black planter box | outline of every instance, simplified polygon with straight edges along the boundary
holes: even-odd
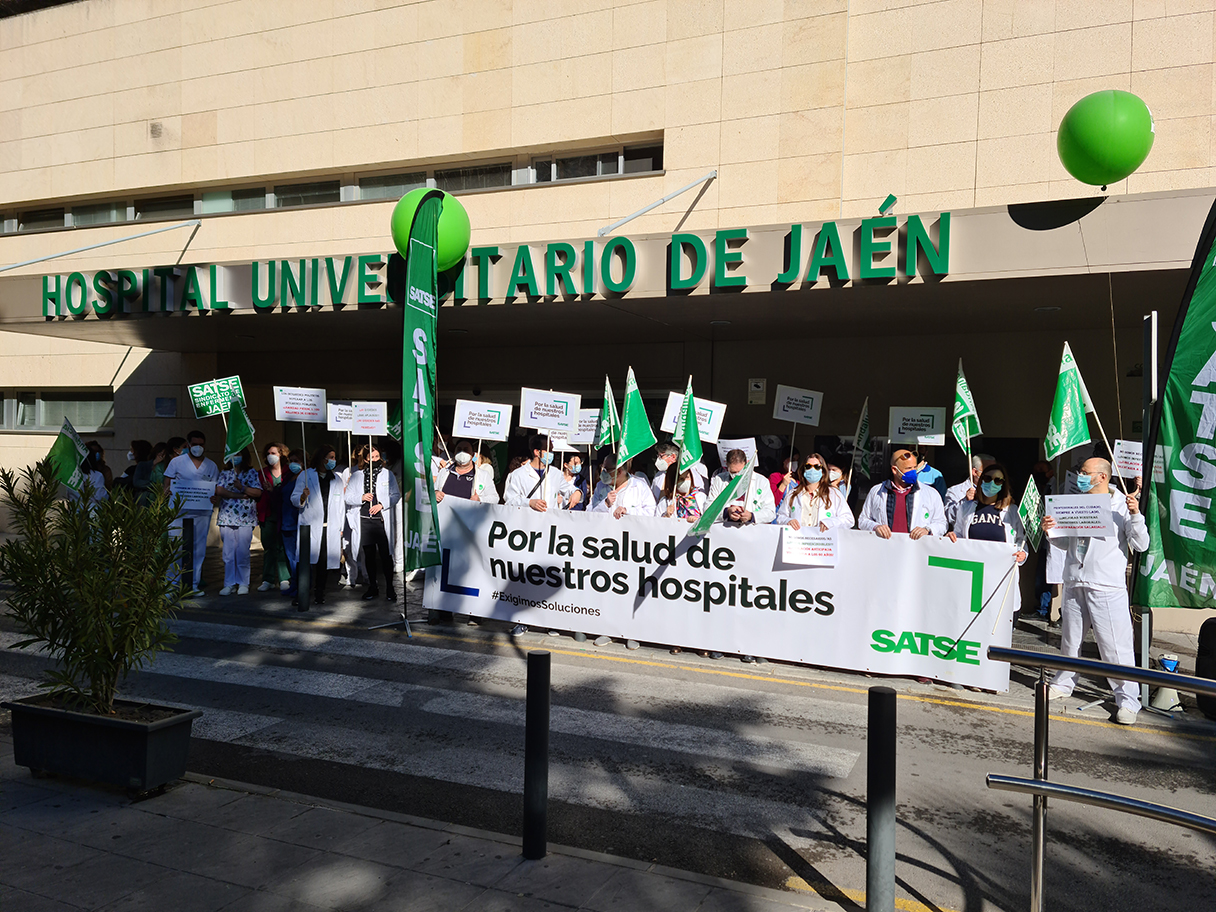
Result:
[[[51,707],[45,694],[0,704],[11,711],[15,765],[28,767],[32,772],[45,772],[120,786],[134,792],[149,791],[180,778],[185,772],[193,719],[202,715],[201,711],[155,706],[174,713],[172,717],[146,723]],[[150,705],[117,700],[114,705],[133,707]]]

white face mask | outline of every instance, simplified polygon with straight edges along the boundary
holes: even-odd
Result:
[[[666,473],[669,463],[662,457],[658,457],[655,462],[655,467],[658,472]]]
[[[834,483],[840,481],[842,474],[840,470],[836,469],[832,469],[829,473],[830,481]]]
[[[202,445],[194,445],[190,447],[190,454],[195,458],[200,458],[203,456],[204,448]]]
[[[614,479],[614,474],[606,470],[602,470],[600,474],[600,482],[606,485],[612,484]]]
[[[472,456],[466,452],[462,451],[456,453],[454,456],[454,460],[457,465],[464,466],[469,464],[472,460]]]
[[[266,460],[268,465],[273,466],[271,467],[278,465],[280,457],[276,453],[272,453],[267,455]]]
[[[126,458],[128,462],[134,462],[135,460],[133,451],[128,451]]]
[[[691,490],[692,484],[690,479],[683,479],[678,483],[677,488],[678,492],[682,494],[687,494]]]

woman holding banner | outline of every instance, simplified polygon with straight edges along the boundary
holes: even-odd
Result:
[[[219,591],[219,595],[247,594],[249,590],[250,568],[250,551],[253,529],[257,519],[257,502],[264,493],[258,471],[249,464],[250,452],[247,446],[229,459],[228,467],[221,471],[217,479],[213,502],[219,507],[217,521],[221,538],[225,580],[224,588]]]
[[[603,461],[599,481],[593,494],[591,512],[608,513],[619,519],[622,515],[651,516],[655,514],[655,499],[649,483],[643,475],[630,473],[632,460],[627,460],[618,467],[615,455],[609,454]]]
[[[316,449],[311,466],[300,475],[290,500],[299,510],[299,524],[309,526],[310,534],[308,558],[312,568],[313,603],[324,604],[324,596],[329,570],[338,570],[341,560],[342,534],[345,510],[343,481],[336,473],[336,451],[331,445],[323,444]]]
[[[486,465],[479,465],[475,456],[475,447],[470,441],[462,440],[454,446],[452,462],[444,465],[435,476],[436,501],[440,502],[449,495],[473,501],[494,504],[499,503],[499,496],[494,481],[492,468]]]
[[[707,503],[705,492],[696,486],[691,469],[682,473],[678,472],[678,463],[673,463],[667,467],[661,490],[661,495],[654,515],[665,518],[682,520],[692,524],[701,517]]]
[[[395,537],[394,508],[401,497],[395,477],[382,466],[378,449],[371,445],[364,445],[357,452],[355,459],[356,466],[346,485],[345,502],[348,509],[352,550],[360,557],[367,574],[367,587],[361,598],[366,601],[379,596],[376,577],[378,569],[382,569],[386,580],[386,600],[395,603],[397,598],[394,582],[393,543]]]
[[[822,456],[813,453],[808,456],[803,464],[797,468],[798,481],[796,485],[791,485],[779,509],[775,520],[777,524],[788,525],[795,530],[805,527],[810,530],[825,532],[834,527],[852,528],[854,517],[838,488],[832,486],[829,475],[830,467]]]
[[[1022,564],[1027,556],[1024,547],[1024,533],[1018,510],[1018,504],[1014,500],[1007,473],[1002,463],[992,462],[983,470],[978,488],[973,499],[960,501],[954,531],[947,534],[952,542],[962,539],[1004,542],[1012,544],[1018,565]]]

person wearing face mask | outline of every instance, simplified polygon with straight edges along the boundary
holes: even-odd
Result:
[[[918,483],[923,486],[933,487],[944,501],[948,490],[943,474],[928,462],[927,452],[923,450],[918,454],[919,459],[917,467],[918,477]]]
[[[563,508],[572,511],[585,511],[588,498],[588,480],[584,471],[583,458],[581,453],[577,451],[566,452],[562,465],[563,477],[574,489],[573,493],[564,499]]]
[[[284,556],[289,572],[287,579],[289,585],[281,587],[282,595],[297,599],[298,559],[298,534],[299,510],[290,497],[303,470],[306,457],[302,449],[292,449],[286,456],[280,458],[280,465],[283,469],[280,503],[280,523],[279,530]]]
[[[262,580],[258,588],[259,593],[274,589],[285,590],[290,587],[290,570],[283,547],[281,524],[285,470],[283,463],[288,450],[283,444],[273,442],[263,445],[263,467],[258,476],[264,493],[257,501],[257,515],[263,552]]]
[[[677,463],[680,451],[678,445],[672,442],[668,441],[656,444],[655,473],[652,484],[652,492],[656,501],[662,497],[669,467]],[[699,461],[691,467],[693,489],[702,491],[706,490],[708,478],[705,466]]]
[[[668,467],[655,511],[655,516],[693,523],[702,516],[707,502],[705,492],[696,486],[691,469],[680,474],[677,462]]]
[[[975,495],[976,486],[983,471],[995,461],[993,457],[985,454],[977,454],[972,457],[971,464],[971,472],[967,479],[947,489],[944,500],[944,512],[948,523],[953,526],[956,522],[960,503],[971,500]]]
[[[979,486],[972,499],[962,501],[959,505],[955,527],[948,535],[952,542],[962,539],[1004,542],[1011,546],[1018,565],[1024,563],[1027,555],[1024,549],[1024,531],[1005,467],[996,461],[984,468],[979,480]]]
[[[839,492],[847,505],[851,491],[850,480],[842,466],[842,463],[839,460],[835,463],[828,462],[828,477],[830,486]]]
[[[112,469],[106,464],[103,448],[98,441],[93,440],[86,443],[87,453],[85,458],[91,471],[96,471],[102,475],[107,491],[112,487],[113,481]]]
[[[191,430],[186,437],[187,450],[170,461],[164,472],[163,489],[167,496],[171,496],[172,483],[175,479],[185,484],[215,482],[219,474],[218,466],[211,460],[204,456],[205,436],[201,430]],[[193,592],[202,594],[202,582],[201,577],[212,510],[202,511],[184,511],[182,516],[193,520],[194,533],[193,550]]]
[[[616,520],[625,515],[650,516],[655,515],[655,499],[650,485],[643,474],[631,474],[632,460],[626,460],[618,466],[614,455],[609,454],[602,462],[600,476],[591,498],[591,512],[610,513]]]
[[[772,523],[776,516],[776,509],[768,479],[753,471],[750,484],[745,487],[741,497],[726,507],[721,517],[714,520],[729,526]],[[711,480],[707,501],[711,504],[731,480],[746,469],[748,462],[747,454],[741,449],[732,449],[726,455],[726,469],[718,471]]]
[[[547,437],[535,434],[529,441],[530,458],[508,476],[504,500],[505,505],[526,506],[538,512],[560,509],[563,498],[569,498],[575,489],[573,485],[564,478],[562,471],[553,465],[553,453],[548,448]]]
[[[798,483],[790,488],[778,511],[776,522],[797,530],[803,527],[824,532],[835,527],[851,528],[854,522],[853,514],[839,491],[832,486],[826,471],[827,463],[820,454],[810,454],[801,467],[801,477]]]
[[[89,504],[94,504],[109,498],[103,474],[95,468],[95,463],[90,452],[81,461],[79,468],[89,489]],[[79,499],[84,492],[79,493],[69,488],[65,488],[68,497],[72,499]]]
[[[893,533],[906,533],[913,541],[930,534],[945,535],[947,527],[942,500],[935,489],[918,483],[917,457],[908,447],[896,446],[892,452],[890,464],[891,478],[871,488],[858,519],[858,527],[865,531],[874,531],[880,538],[890,539]]]
[[[257,519],[257,502],[263,493],[260,475],[250,463],[251,456],[250,449],[246,447],[231,457],[227,467],[218,475],[213,503],[219,508],[217,522],[221,537],[225,579],[225,584],[218,595],[247,594],[249,590],[250,568],[250,551],[253,529]]]
[[[499,502],[498,492],[494,484],[492,467],[477,464],[474,444],[466,439],[454,444],[452,462],[440,469],[435,478],[436,501],[440,502],[447,496],[453,496],[472,501],[494,504]]]
[[[117,486],[127,488],[137,500],[142,503],[149,484],[152,466],[152,444],[146,440],[131,440],[130,448],[126,454],[128,465],[123,474],[114,480],[112,487]]]
[[[799,484],[798,472],[803,462],[799,451],[795,449],[783,458],[781,471],[770,474],[769,480],[773,493],[774,503],[781,504],[791,489]]]
[[[299,524],[309,526],[310,536],[307,553],[301,549],[301,561],[306,554],[312,570],[313,602],[319,605],[325,604],[325,593],[329,572],[338,570],[341,560],[342,530],[345,519],[344,484],[340,476],[336,474],[336,450],[328,444],[323,444],[315,450],[311,466],[299,475],[290,500],[299,510]],[[301,610],[307,610],[296,599],[293,603]]]
[[[162,444],[158,443],[153,452],[153,465],[150,476],[149,489],[152,493],[163,491],[164,474],[169,463],[183,452],[187,441],[181,437],[171,437],[167,442]]]
[[[1090,458],[1084,462],[1077,477],[1077,487],[1081,494],[1109,498],[1115,535],[1106,537],[1051,537],[1049,533],[1055,524],[1052,515],[1043,516],[1042,528],[1053,549],[1064,553],[1063,588],[1061,599],[1061,653],[1073,657],[1079,655],[1086,628],[1092,628],[1102,662],[1132,666],[1135,661],[1126,574],[1129,550],[1145,551],[1149,544],[1149,533],[1138,503],[1139,490],[1127,496],[1110,488],[1112,465],[1103,458]],[[1126,680],[1108,679],[1114,693],[1116,707],[1115,722],[1126,725],[1135,724],[1140,707],[1138,684]],[[1077,678],[1076,672],[1057,671],[1048,689],[1048,700],[1063,699],[1072,694]]]
[[[397,602],[397,594],[394,583],[393,543],[396,533],[393,508],[401,498],[397,483],[392,473],[383,467],[378,448],[373,445],[365,445],[357,452],[355,469],[351,474],[346,486],[345,500],[352,531],[352,546],[366,569],[367,585],[361,599],[368,601],[380,596],[376,578],[378,570],[383,570],[386,582],[386,601]]]

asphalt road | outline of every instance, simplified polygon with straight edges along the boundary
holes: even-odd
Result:
[[[349,595],[302,616],[275,596],[207,600],[177,620],[178,646],[128,682],[124,696],[202,708],[189,763],[194,771],[514,834],[522,818],[525,653],[549,648],[553,664],[549,840],[772,887],[816,892],[850,910],[864,906],[866,688],[882,682],[899,690],[897,878],[903,909],[1024,909],[1028,894],[1030,799],[986,789],[986,772],[1030,776],[1032,737],[1030,678],[1017,671],[1010,694],[997,696],[778,664],[752,665],[670,654],[656,646],[628,652],[619,642],[602,648],[536,632],[512,640],[501,623],[436,627],[416,622],[412,640],[399,631],[366,631],[367,624],[392,617],[383,602],[369,609]],[[1211,907],[1215,893],[1214,838],[1102,810],[1054,802],[1050,809],[1046,896],[1051,907],[1084,910]],[[1181,723],[1147,717],[1132,729],[1112,725],[1102,707],[1076,711],[1104,692],[1095,684],[1081,687],[1051,722],[1051,778],[1216,815],[1216,726],[1191,716]],[[46,659],[6,649],[0,656],[0,696],[28,695]],[[1017,645],[1053,646],[1051,631],[1025,624]],[[0,646],[18,640],[6,622],[0,622]],[[422,618],[414,594],[410,614]]]

